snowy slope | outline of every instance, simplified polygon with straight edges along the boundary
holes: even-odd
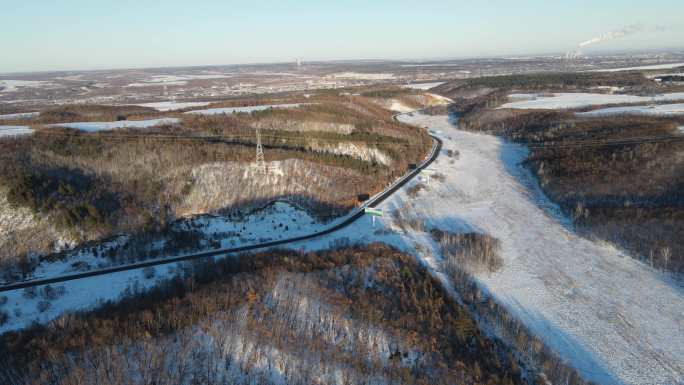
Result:
[[[684,104],[662,104],[664,105],[640,106],[616,107],[599,109],[587,112],[579,113],[575,114],[578,116],[589,117],[595,117],[619,115],[639,115],[662,116],[684,115]]]
[[[518,145],[506,143],[495,137],[459,131],[450,126],[444,116],[402,116],[405,121],[444,132],[445,149],[457,149],[462,157],[452,165],[442,159],[431,167],[447,175],[444,184],[433,183],[431,189],[411,204],[428,225],[446,229],[473,229],[488,233],[502,240],[505,266],[500,273],[478,277],[481,283],[550,346],[559,352],[589,378],[604,383],[655,384],[672,384],[684,378],[684,290],[661,274],[625,255],[612,247],[591,242],[576,235],[567,221],[540,191],[530,174],[517,164],[526,156],[526,150]],[[381,206],[388,207],[401,207],[407,197],[399,195]],[[427,261],[428,266],[435,266],[434,261]],[[421,234],[407,235],[420,239]]]
[[[78,122],[64,123],[50,124],[49,127],[68,127],[77,129],[88,132],[92,132],[103,131],[122,128],[147,128],[159,125],[168,124],[175,124],[180,122],[180,120],[176,118],[162,118],[158,119],[138,120],[126,121],[128,120],[109,122]]]
[[[573,109],[598,105],[616,104],[637,103],[662,102],[684,100],[684,92],[677,93],[661,94],[650,97],[620,94],[569,93],[557,93],[549,95],[525,94],[512,94],[508,96],[514,101],[505,104],[498,108],[523,109]]]
[[[609,69],[594,70],[594,72],[617,72],[623,71],[646,70],[650,70],[671,69],[676,68],[684,66],[684,63],[667,63],[669,64],[650,65],[646,66],[628,67]]]
[[[434,227],[455,231],[479,231],[488,233],[502,241],[502,256],[506,264],[500,272],[477,277],[481,285],[550,346],[581,371],[584,376],[600,383],[651,384],[678,384],[684,376],[684,290],[666,277],[612,247],[591,242],[574,234],[570,224],[542,194],[530,174],[517,164],[527,155],[523,146],[505,143],[495,137],[464,132],[453,128],[444,116],[426,116],[415,114],[400,117],[407,122],[429,127],[444,139],[444,150],[459,150],[460,159],[452,163],[443,155],[430,168],[447,176],[444,182],[434,181],[414,199],[405,193],[415,182],[410,183],[379,206],[386,213],[374,224],[368,216],[331,235],[289,245],[292,249],[314,250],[360,242],[365,243],[381,241],[413,253],[443,281],[448,291],[455,295],[442,271],[441,260],[434,243],[426,232],[401,230],[389,214],[395,209],[407,207],[430,228]],[[21,290],[7,293],[10,302],[4,309],[21,308],[26,312],[20,317],[10,316],[9,324],[0,329],[9,330],[25,326],[35,317],[43,323],[64,311],[95,306],[101,300],[117,298],[130,285],[150,286],[155,279],[144,279],[142,271],[137,270],[65,283],[66,293],[44,313],[35,312],[36,300],[23,299]],[[172,273],[178,264],[157,267],[157,277]]]
[[[446,82],[430,82],[428,83],[413,83],[404,85],[401,87],[420,90],[428,90],[432,88],[434,88],[445,83]]]
[[[8,303],[0,306],[0,310],[9,313],[9,322],[0,326],[0,333],[25,327],[35,320],[44,323],[66,312],[92,308],[102,302],[117,299],[132,285],[142,288],[153,286],[158,278],[171,276],[183,263],[176,263],[155,267],[155,278],[145,279],[142,269],[73,281],[53,286],[64,287],[65,293],[57,299],[50,300],[51,306],[43,312],[37,310],[38,303],[44,299],[39,296],[33,298],[27,297],[25,290],[15,290],[0,294],[8,297]],[[309,234],[320,230],[328,225],[316,220],[304,211],[284,202],[276,202],[241,218],[229,218],[209,215],[197,217],[191,220],[177,222],[174,226],[179,230],[195,230],[203,232],[209,238],[217,238],[221,248],[237,247]],[[120,236],[93,247],[87,247],[73,252],[63,261],[42,261],[34,273],[34,278],[44,278],[116,265],[110,259],[102,256],[108,251],[124,245],[128,240],[128,236]],[[154,250],[162,250],[164,246],[164,239],[154,241]],[[164,255],[164,258],[183,255],[183,253]],[[211,246],[205,244],[206,250],[211,250]],[[119,261],[119,263],[128,263],[132,261]]]
[[[23,119],[32,118],[37,116],[41,113],[39,112],[28,112],[24,113],[3,114],[0,115],[0,120],[19,119]]]
[[[210,115],[221,114],[244,113],[250,113],[256,111],[260,111],[272,108],[296,108],[300,106],[300,104],[273,104],[271,105],[248,106],[246,107],[236,107],[216,108],[196,110],[186,112],[186,114],[195,114]]]
[[[0,137],[5,137],[31,134],[34,131],[27,126],[16,126],[4,125],[0,125]]]
[[[149,103],[137,104],[138,106],[147,107],[153,108],[159,111],[165,111],[163,112],[174,110],[193,107],[200,107],[209,105],[212,102],[187,102],[167,101],[162,102],[157,102]]]

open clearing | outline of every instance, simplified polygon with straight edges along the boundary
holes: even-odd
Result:
[[[477,278],[494,296],[551,346],[577,367],[588,378],[603,383],[656,384],[676,384],[684,380],[684,289],[665,276],[608,245],[597,244],[576,235],[567,221],[543,194],[530,174],[519,165],[527,153],[523,146],[504,142],[496,137],[460,131],[451,126],[445,116],[402,116],[402,120],[441,132],[444,139],[444,150],[452,149],[460,152],[460,159],[451,165],[443,156],[431,167],[447,176],[445,182],[434,184],[414,201],[402,194],[383,204],[388,209],[410,205],[419,219],[423,219],[428,227],[479,231],[487,233],[501,240],[504,266],[500,272],[490,275],[482,275]],[[406,233],[407,243],[427,244],[430,238],[420,233]],[[440,270],[440,262],[425,256],[428,266]]]
[[[498,273],[477,275],[480,284],[550,346],[576,367],[589,379],[608,384],[677,384],[684,380],[684,289],[665,275],[633,259],[611,246],[590,241],[575,234],[569,222],[543,194],[530,174],[519,165],[528,153],[523,146],[504,142],[497,137],[460,131],[449,124],[446,116],[402,115],[402,121],[429,128],[444,140],[444,151],[455,150],[461,152],[458,161],[442,155],[430,168],[446,177],[443,181],[434,180],[414,199],[405,192],[415,183],[410,183],[379,206],[385,213],[374,225],[367,216],[350,226],[328,236],[289,245],[293,249],[313,250],[357,242],[367,243],[381,241],[413,253],[448,286],[437,246],[427,231],[432,228],[454,231],[475,231],[487,233],[501,240],[504,266]],[[12,315],[2,331],[22,327],[34,319],[45,322],[64,311],[89,308],[104,300],[118,298],[128,287],[149,288],[156,280],[173,273],[178,267],[178,263],[157,267],[154,278],[145,278],[142,270],[134,270],[64,283],[67,292],[44,313],[37,313],[34,302],[22,298],[22,290],[5,293],[9,297],[8,308],[19,305],[26,312],[19,318]],[[426,231],[401,229],[389,213],[400,208],[405,209],[425,225]]]
[[[215,108],[196,110],[186,112],[186,114],[193,114],[212,115],[221,114],[244,113],[248,113],[270,109],[295,108],[302,106],[296,102],[295,104],[281,104],[261,105],[255,106],[237,107]]]
[[[650,106],[646,105],[639,106],[617,107],[599,109],[587,112],[579,113],[575,114],[578,116],[585,117],[597,117],[621,115],[635,115],[658,116],[669,116],[684,115],[684,104],[665,104],[663,105],[654,105]]]
[[[684,92],[677,93],[661,94],[650,97],[620,94],[569,93],[556,93],[548,95],[532,94],[512,94],[508,96],[515,101],[509,102],[498,108],[505,109],[574,109],[599,105],[617,104],[638,103],[663,102],[684,100]]]
[[[671,69],[680,67],[684,66],[684,63],[670,63],[666,64],[663,64],[633,67],[618,68],[610,69],[594,70],[600,72],[612,72],[629,71],[648,70],[652,70]]]
[[[155,109],[163,112],[181,109],[193,107],[201,107],[206,106],[210,104],[210,102],[187,102],[167,101],[162,102],[157,102],[149,103],[137,104],[138,106],[154,108]]]
[[[31,134],[34,131],[27,126],[18,126],[0,125],[0,137],[23,135]]]
[[[68,127],[78,129],[82,131],[91,132],[104,131],[123,128],[147,128],[159,125],[168,124],[176,124],[180,122],[180,119],[174,118],[161,118],[159,119],[137,120],[132,120],[130,121],[126,120],[110,122],[81,122],[63,123],[51,124],[50,127]]]

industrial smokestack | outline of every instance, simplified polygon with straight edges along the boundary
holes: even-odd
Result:
[[[644,30],[644,27],[641,25],[630,25],[620,30],[614,31],[601,36],[595,37],[589,40],[579,43],[578,48],[583,48],[587,46],[595,44],[613,40],[625,37],[634,34],[638,33]]]

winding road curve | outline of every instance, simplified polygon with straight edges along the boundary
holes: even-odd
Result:
[[[437,158],[442,147],[442,141],[438,138],[431,135],[433,139],[433,145],[431,151],[422,163],[418,164],[416,168],[397,180],[386,189],[372,197],[362,205],[353,210],[345,220],[330,227],[311,234],[285,239],[234,248],[226,248],[174,257],[150,260],[138,263],[111,267],[84,272],[41,279],[18,282],[0,286],[0,292],[5,292],[20,289],[64,282],[125,271],[211,257],[267,248],[320,237],[332,233],[349,226],[364,215],[364,209],[368,207],[374,207],[382,202],[426,168]]]

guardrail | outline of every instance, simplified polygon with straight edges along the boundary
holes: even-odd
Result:
[[[353,210],[344,220],[327,228],[311,234],[274,241],[233,248],[226,248],[166,258],[160,258],[127,265],[116,266],[55,277],[18,282],[0,286],[0,292],[58,283],[119,272],[192,260],[268,248],[315,238],[329,234],[348,226],[364,215],[364,208],[369,207],[375,207],[390,196],[434,161],[437,157],[442,147],[442,141],[438,137],[431,135],[433,142],[431,151],[422,162],[415,169],[398,179],[385,189],[372,197],[367,201]]]

